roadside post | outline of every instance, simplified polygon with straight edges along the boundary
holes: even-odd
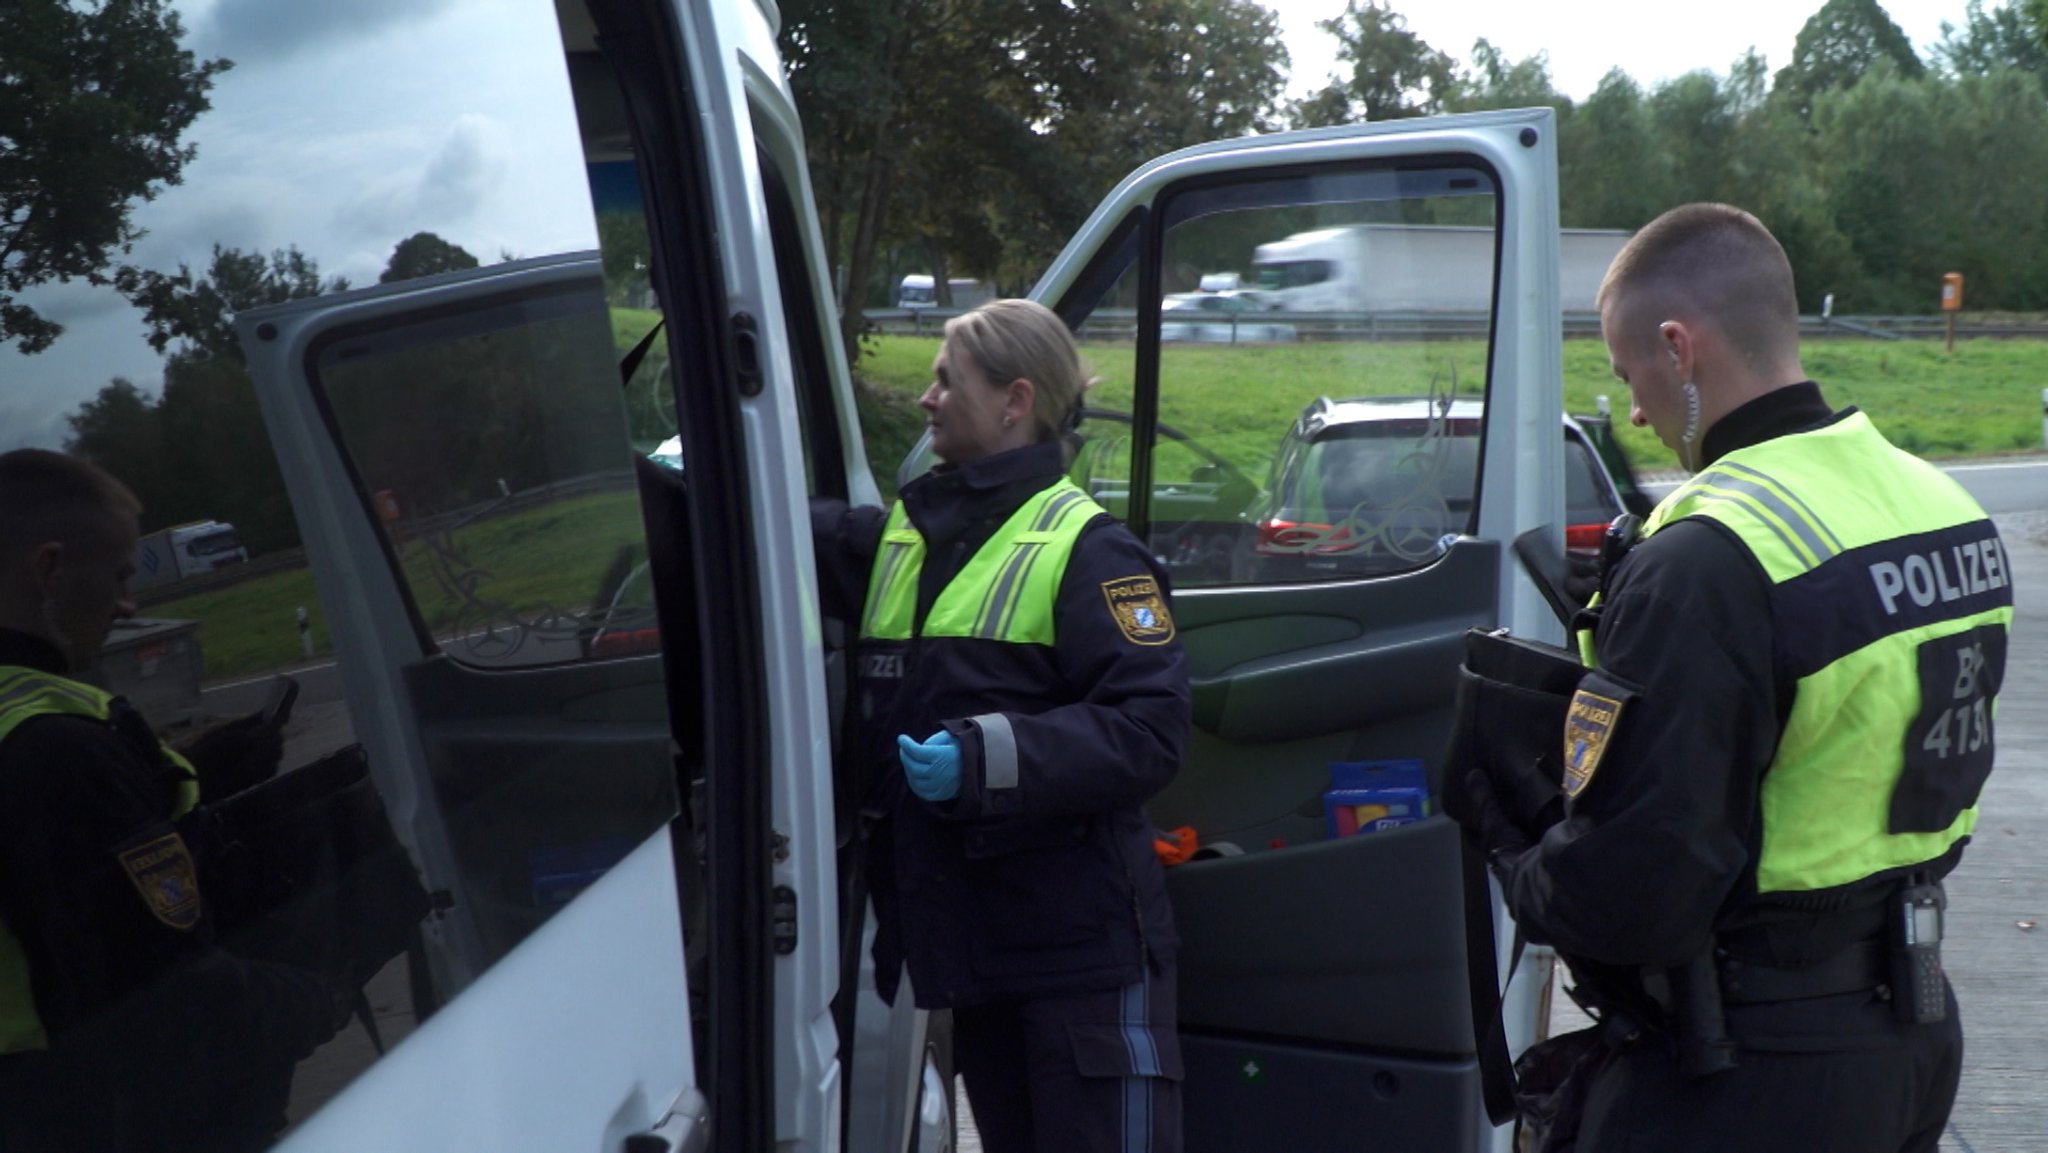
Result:
[[[299,606],[296,611],[296,620],[304,657],[308,661],[312,660],[314,654],[310,634],[309,614],[305,606]]]
[[[2048,388],[2044,388],[2042,392],[2043,414],[2043,436],[2044,448],[2048,448]]]
[[[1956,314],[1962,308],[1964,275],[1958,271],[1943,274],[1940,298],[1940,306],[1946,317],[1946,352],[1952,355],[1954,345]]]

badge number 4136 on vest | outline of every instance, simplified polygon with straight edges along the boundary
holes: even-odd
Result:
[[[1946,828],[1959,812],[1973,802],[1992,766],[1994,746],[1992,703],[1999,691],[2008,638],[2004,625],[1986,625],[1922,642],[1915,651],[1921,707],[1906,734],[1903,771],[1891,805],[1891,832],[1934,831]]]

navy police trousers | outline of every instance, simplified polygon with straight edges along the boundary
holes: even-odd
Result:
[[[1118,991],[998,1002],[953,1010],[955,1070],[963,1082],[986,1153],[1179,1153],[1182,1064],[1176,1029],[1174,969],[1169,963],[1165,971]]]

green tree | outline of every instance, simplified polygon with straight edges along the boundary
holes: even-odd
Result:
[[[1473,66],[1462,75],[1445,109],[1460,112],[1547,106],[1557,110],[1561,120],[1569,116],[1574,103],[1554,87],[1547,54],[1539,52],[1520,61],[1510,61],[1503,52],[1483,38],[1474,43]]]
[[[166,361],[164,393],[158,408],[165,464],[165,482],[157,495],[168,524],[211,517],[233,523],[252,554],[297,545],[297,529],[247,368],[238,358],[175,354]]]
[[[1981,0],[1969,0],[1964,27],[1959,29],[1944,20],[1941,40],[1932,51],[1935,61],[1949,75],[1985,75],[2003,68],[2016,68],[2048,81],[2048,37],[2019,0],[1987,12]]]
[[[230,66],[224,59],[201,62],[179,45],[184,29],[164,0],[8,0],[0,5],[0,343],[14,342],[24,354],[42,351],[61,334],[63,328],[20,300],[19,294],[40,284],[78,279],[105,284],[108,266],[143,234],[131,221],[132,208],[179,181],[196,148],[179,142],[187,128],[208,106],[213,77]]]
[[[154,408],[163,461],[161,477],[135,485],[144,502],[169,522],[211,517],[234,522],[252,553],[297,544],[297,534],[233,321],[239,311],[346,289],[346,280],[321,277],[316,261],[291,247],[265,255],[216,246],[205,274],[196,275],[184,264],[173,275],[127,267],[116,280],[121,289],[142,312],[150,345],[166,355],[163,396]],[[130,478],[117,461],[102,461],[119,476]]]
[[[462,248],[443,239],[434,233],[422,231],[398,242],[378,280],[380,284],[419,278],[440,273],[473,269],[479,266],[477,258]]]
[[[968,78],[952,71],[923,72],[926,82],[944,76],[946,83],[919,84],[920,70],[937,62],[936,43],[954,23],[966,23],[966,13],[954,16],[925,0],[794,0],[781,6],[781,53],[805,126],[816,203],[825,235],[827,255],[839,277],[842,334],[850,357],[857,354],[863,296],[900,159],[898,126],[919,90],[937,94]]]
[[[1408,29],[1405,17],[1377,0],[1347,0],[1344,12],[1316,26],[1339,40],[1338,60],[1350,73],[1290,108],[1294,127],[1310,127],[1421,116],[1441,111],[1457,89],[1457,62]]]
[[[1728,200],[1749,210],[1761,219],[1783,246],[1792,265],[1801,310],[1819,312],[1826,295],[1841,294],[1846,308],[1865,276],[1853,250],[1835,224],[1811,131],[1788,103],[1765,98],[1765,61],[1752,50],[1736,62],[1725,90],[1737,115]]]
[[[1657,87],[1648,100],[1651,123],[1669,161],[1674,194],[1682,200],[1727,201],[1734,197],[1738,116],[1731,93],[1712,72],[1701,70],[1683,75]]]
[[[64,444],[65,451],[98,464],[112,472],[147,502],[143,512],[143,529],[148,532],[171,522],[156,503],[166,490],[162,431],[155,399],[127,379],[117,377],[66,419],[71,431]]]
[[[189,355],[244,360],[233,326],[234,315],[242,310],[346,290],[349,282],[338,277],[322,281],[316,261],[291,246],[266,256],[216,245],[206,274],[196,277],[182,262],[175,275],[126,267],[115,280],[119,288],[143,312],[150,345],[161,353],[178,340]]]
[[[1039,0],[1031,25],[1011,29],[1003,52],[1016,60],[1017,73],[995,88],[984,116],[1006,126],[986,139],[1003,145],[984,154],[990,194],[979,211],[1002,254],[997,278],[1014,283],[1035,278],[1107,192],[1129,171],[1160,154],[1205,141],[1239,136],[1271,127],[1287,59],[1276,15],[1250,0],[1154,0],[1140,5],[1084,5],[1085,19],[1073,19],[1057,2]],[[944,149],[928,153],[923,166],[938,173],[929,202],[944,196]],[[1058,35],[1059,50],[1036,55],[1027,48],[1048,33]],[[1019,179],[1034,170],[1046,173],[1045,179]]]
[[[1672,159],[1659,136],[1652,110],[1637,83],[1617,68],[1607,74],[1586,101],[1578,105],[1559,131],[1560,217],[1564,227],[1636,229],[1679,201],[1679,191],[1672,173]]]
[[[1868,275],[1856,311],[1921,312],[1932,310],[1942,273],[1961,270],[1968,278],[1967,299],[1971,308],[2030,309],[2048,305],[2048,277],[2043,276],[2038,255],[2048,244],[2048,212],[2038,191],[2038,174],[2048,170],[2048,113],[2033,77],[2007,68],[1985,76],[1905,78],[1883,67],[1854,88],[1827,95],[1814,106],[1814,152],[1823,169],[1834,219]]]
[[[974,275],[1013,285],[1034,276],[1117,177],[1154,153],[1264,127],[1283,81],[1277,18],[1252,0],[1143,0],[1127,5],[1072,4],[1057,0],[791,0],[783,5],[782,50],[807,131],[810,166],[829,258],[840,275],[843,332],[852,355],[882,252],[920,252],[933,276]]]
[[[1830,0],[1804,24],[1795,41],[1792,63],[1778,73],[1774,89],[1792,101],[1802,116],[1809,115],[1816,98],[1822,93],[1852,87],[1882,61],[1888,61],[1902,77],[1915,78],[1925,70],[1906,35],[1875,0]]]

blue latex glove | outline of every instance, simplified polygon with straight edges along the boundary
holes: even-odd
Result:
[[[959,793],[960,752],[957,740],[950,732],[941,730],[922,743],[900,733],[897,739],[900,758],[911,790],[924,801],[937,802],[955,799]]]

